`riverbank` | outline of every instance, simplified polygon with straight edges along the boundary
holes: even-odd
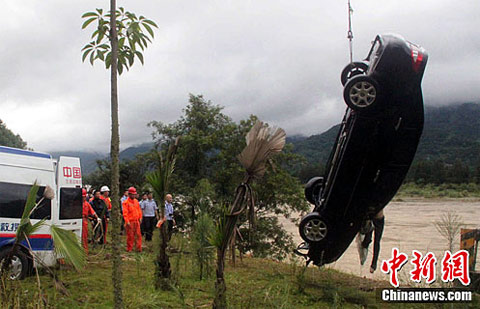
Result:
[[[385,226],[382,239],[378,265],[384,260],[391,258],[392,249],[397,248],[411,257],[413,249],[424,253],[433,252],[436,256],[440,261],[448,247],[448,242],[436,228],[435,223],[441,221],[443,216],[448,213],[455,214],[458,218],[461,228],[480,228],[480,198],[471,197],[461,198],[449,198],[403,197],[397,197],[384,208],[385,219]],[[373,275],[369,271],[372,254],[372,246],[370,246],[367,261],[363,267],[360,263],[356,245],[354,241],[339,260],[327,266],[334,269],[356,276],[379,280],[388,280],[387,276],[378,270]],[[292,236],[295,244],[302,242],[296,225],[288,220],[282,220],[282,224]],[[408,262],[400,273],[400,279],[404,284],[409,284],[408,275],[412,265]],[[459,250],[460,236],[456,235],[453,245],[454,250]],[[477,255],[477,265],[480,265],[480,255]],[[292,218],[299,218],[300,214],[298,214]]]
[[[419,198],[417,197],[426,198],[475,198],[480,200],[480,184],[474,183],[468,183],[456,184],[450,183],[438,184],[418,184],[411,182],[403,184],[398,192],[395,197],[395,199],[408,198]]]

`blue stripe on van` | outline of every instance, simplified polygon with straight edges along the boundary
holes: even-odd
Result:
[[[19,149],[1,146],[0,147],[0,152],[5,153],[21,155],[36,157],[45,158],[51,159],[51,155],[43,153],[36,152]]]
[[[31,247],[33,251],[49,251],[53,250],[53,241],[51,237],[44,237],[38,238],[34,237],[37,235],[32,235],[32,238],[29,238],[29,242]],[[0,238],[0,248],[6,245],[9,245],[13,243],[14,239],[14,234],[11,235],[13,236],[6,236],[4,233]],[[21,242],[21,243],[24,247],[29,248],[29,244],[26,240]]]

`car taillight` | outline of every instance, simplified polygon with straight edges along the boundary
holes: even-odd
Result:
[[[416,46],[412,44],[411,46],[410,44],[411,50],[412,66],[414,71],[417,72],[419,71],[421,63],[422,63],[423,59],[423,54],[420,49]]]

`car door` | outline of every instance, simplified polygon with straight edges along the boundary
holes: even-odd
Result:
[[[56,215],[55,213],[56,224],[64,229],[73,231],[79,238],[81,237],[82,219],[82,176],[80,162],[80,158],[68,157],[60,157],[57,164],[57,195],[58,205]]]

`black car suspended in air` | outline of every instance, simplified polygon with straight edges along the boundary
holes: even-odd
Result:
[[[344,86],[343,96],[348,107],[345,114],[323,176],[312,178],[305,187],[306,199],[315,206],[312,212],[303,217],[299,225],[300,235],[306,243],[300,245],[296,252],[307,250],[303,255],[318,266],[336,261],[346,250],[365,221],[372,218],[393,198],[403,181],[413,160],[423,128],[424,116],[421,82],[427,60],[427,54],[423,48],[409,42],[397,35],[378,35],[375,39],[366,59],[361,62],[354,62],[347,65],[341,75],[341,81]]]

